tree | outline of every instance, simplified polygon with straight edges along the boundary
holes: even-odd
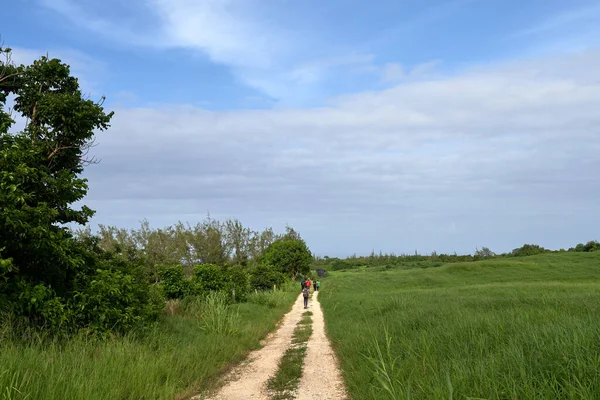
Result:
[[[240,221],[236,219],[237,220],[227,220],[225,224],[225,230],[228,244],[232,254],[233,259],[232,261],[234,265],[247,265],[250,257],[250,251],[249,247],[250,243],[250,239],[252,231],[248,228],[243,227]]]
[[[0,66],[0,105],[4,108],[8,94],[15,96],[14,111],[20,114],[27,122],[24,131],[14,134],[8,132],[14,120],[3,111],[0,116],[0,248],[4,248],[3,255],[13,259],[18,275],[34,281],[50,284],[55,290],[62,291],[69,289],[66,284],[70,273],[78,262],[69,251],[71,235],[63,225],[70,223],[85,224],[94,212],[86,206],[76,209],[71,204],[83,199],[87,192],[87,180],[79,176],[85,165],[91,161],[87,156],[95,130],[103,130],[108,128],[112,113],[106,114],[101,105],[83,97],[76,78],[71,76],[69,66],[56,59],[42,57],[29,66],[13,66],[8,59]],[[10,55],[9,48],[0,51]]]
[[[514,256],[529,256],[538,254],[543,253],[547,251],[546,249],[538,245],[532,244],[526,244],[519,248],[513,249],[511,253]]]
[[[293,239],[284,237],[281,239],[277,240],[268,246],[261,258],[262,263],[275,266],[281,272],[295,279],[300,274],[307,274],[310,270],[310,266],[312,262],[312,255],[305,242],[301,238]]]
[[[27,66],[15,66],[10,61],[10,49],[0,49],[4,58],[0,65],[0,306],[49,326],[59,326],[67,322],[74,327],[83,327],[94,332],[129,329],[136,323],[156,318],[161,301],[153,294],[141,265],[147,261],[131,247],[113,253],[104,251],[90,235],[76,239],[66,224],[85,224],[94,213],[89,207],[74,208],[73,204],[83,199],[87,193],[87,180],[81,177],[84,167],[95,160],[87,156],[96,132],[107,129],[113,114],[104,112],[102,101],[94,102],[82,96],[77,79],[70,75],[69,66],[56,59],[42,57]],[[16,113],[27,122],[22,132],[10,133],[14,121],[12,113]],[[9,95],[15,99],[11,112],[4,112]]]
[[[260,264],[255,267],[252,270],[250,278],[250,283],[251,289],[264,290],[269,290],[275,287],[279,286],[285,282],[285,275],[279,271],[277,267],[270,265],[264,264]]]
[[[486,247],[483,247],[480,249],[477,248],[475,252],[475,256],[481,258],[489,258],[495,256],[495,253],[490,250],[490,249]]]

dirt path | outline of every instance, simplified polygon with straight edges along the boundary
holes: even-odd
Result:
[[[232,370],[230,374],[225,378],[227,382],[217,393],[209,397],[196,396],[192,399],[223,400],[241,400],[252,399],[269,400],[265,389],[268,378],[275,375],[281,358],[291,341],[293,330],[301,319],[304,309],[301,293],[296,300],[290,312],[285,315],[279,328],[272,336],[267,339],[267,344],[262,348],[251,353],[245,362]]]
[[[291,342],[294,329],[301,319],[304,311],[312,311],[312,326],[313,332],[307,343],[307,350],[304,362],[304,367],[297,394],[297,400],[343,400],[347,398],[344,386],[335,356],[326,335],[323,314],[318,299],[318,291],[310,298],[308,310],[304,310],[301,293],[297,298],[290,312],[284,316],[282,323],[276,332],[267,339],[267,344],[262,348],[251,353],[245,361],[230,372],[225,379],[227,383],[214,394],[207,397],[197,396],[191,399],[220,400],[268,400],[266,386],[268,379],[276,374],[279,362]]]
[[[313,303],[309,307],[313,314],[312,318],[313,322],[312,328],[313,332],[307,344],[307,351],[304,363],[303,375],[300,382],[297,399],[300,400],[342,400],[347,398],[343,382],[336,358],[329,341],[325,334],[325,327],[323,314],[318,299],[318,292],[315,292],[309,303]]]

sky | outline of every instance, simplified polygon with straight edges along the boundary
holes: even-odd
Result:
[[[471,253],[484,246],[501,253],[531,242],[553,250],[600,238],[600,176],[600,5],[597,1],[565,0],[302,0],[20,0],[4,4],[0,35],[17,63],[28,63],[46,53],[68,63],[91,99],[106,95],[105,109],[116,112],[109,130],[98,133],[94,155],[102,161],[84,171],[90,187],[85,203],[97,212],[90,223],[135,228],[143,218],[157,229],[183,220],[195,225],[209,213],[215,219],[237,218],[252,229],[295,227],[316,255],[343,256],[374,252],[415,253]]]

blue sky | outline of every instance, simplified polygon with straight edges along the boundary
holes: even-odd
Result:
[[[5,5],[1,34],[5,44],[15,48],[15,62],[28,62],[46,51],[72,65],[85,91],[94,96],[107,95],[106,107],[117,112],[111,130],[98,136],[97,152],[103,163],[89,168],[90,191],[87,203],[99,212],[93,222],[132,227],[145,217],[157,228],[180,220],[196,222],[209,211],[219,218],[235,217],[255,227],[295,225],[317,254],[343,255],[381,250],[390,252],[441,251],[471,252],[479,245],[505,252],[528,241],[556,248],[597,238],[599,183],[593,171],[600,171],[600,112],[600,5],[594,1],[433,0],[429,1],[153,0],[109,1],[77,0],[23,0]]]

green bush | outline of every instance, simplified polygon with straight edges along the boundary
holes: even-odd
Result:
[[[24,315],[29,316],[31,321],[44,326],[53,331],[60,330],[66,322],[71,322],[71,314],[63,299],[58,297],[52,288],[42,283],[35,285],[22,279],[16,283],[18,295],[17,300],[12,303],[13,306],[12,311],[19,315]]]
[[[574,248],[570,248],[569,251],[582,252],[587,252],[600,251],[600,242],[596,241],[590,241],[585,244],[581,243],[580,243]]]
[[[274,286],[277,287],[281,286],[285,281],[286,277],[275,267],[271,265],[261,264],[252,270],[250,278],[251,289],[264,290],[268,290],[273,289]]]
[[[514,256],[529,256],[538,254],[546,252],[548,250],[538,245],[526,244],[522,246],[522,247],[514,249],[511,254]]]
[[[184,270],[182,265],[161,265],[159,268],[159,274],[162,290],[166,299],[180,299],[186,296],[192,292],[192,282],[185,277]]]
[[[237,301],[242,302],[246,300],[248,293],[250,289],[250,276],[244,267],[240,265],[236,265],[228,268],[225,274],[227,283],[226,284],[226,291],[231,295],[233,290],[235,294],[234,300]]]
[[[12,282],[0,296],[4,309],[20,318],[27,318],[29,322],[45,328],[54,333],[73,333],[80,330],[94,334],[123,333],[135,326],[155,320],[165,303],[157,288],[150,285],[140,260],[130,254],[126,255],[100,250],[94,237],[83,240],[72,240],[69,249],[74,260],[71,273],[66,281],[71,289],[60,294],[49,284],[24,277],[13,278]]]
[[[116,331],[123,333],[136,326],[142,325],[156,319],[164,304],[164,300],[160,295],[157,288],[152,288],[148,283],[135,278],[134,276],[115,269],[98,269],[93,276],[87,276],[84,285],[74,294],[71,304],[74,311],[74,317],[76,325],[83,327],[85,331],[96,334],[104,334]]]
[[[226,288],[226,280],[222,268],[213,264],[200,264],[195,266],[193,280],[195,292],[198,294],[202,294],[208,291],[220,291]]]

